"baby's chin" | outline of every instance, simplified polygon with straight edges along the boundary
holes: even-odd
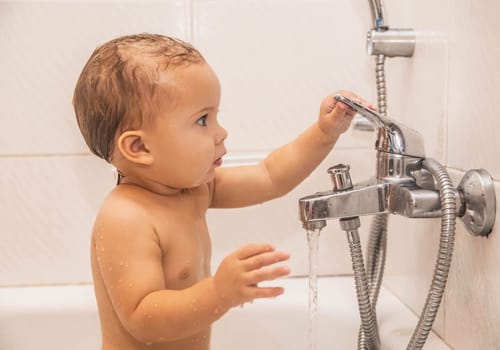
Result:
[[[214,181],[216,172],[217,172],[217,167],[213,166],[207,171],[207,173],[198,180],[193,182],[192,186],[188,186],[191,188],[196,188],[203,185],[206,185]]]

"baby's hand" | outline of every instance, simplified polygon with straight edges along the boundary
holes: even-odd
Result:
[[[355,100],[368,107],[376,110],[376,108],[352,92],[346,91],[339,91],[331,95],[330,95],[323,100],[320,107],[319,124],[320,129],[328,136],[335,137],[347,131],[356,112],[343,103],[337,101],[334,97],[336,95],[343,95]]]
[[[284,261],[289,258],[289,253],[278,251],[270,244],[249,244],[237,250],[222,261],[213,279],[218,295],[225,306],[232,307],[251,301],[257,298],[263,298],[276,297],[284,292],[283,288],[279,287],[259,287],[258,282],[267,281],[288,275],[290,271],[289,267],[283,266],[266,267],[276,263]]]

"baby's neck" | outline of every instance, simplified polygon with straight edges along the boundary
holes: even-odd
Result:
[[[183,189],[171,187],[163,184],[145,181],[135,178],[128,176],[124,176],[122,175],[120,180],[117,185],[122,186],[120,185],[136,186],[153,193],[158,195],[165,196],[170,196],[177,195],[185,193],[189,191],[189,189]]]

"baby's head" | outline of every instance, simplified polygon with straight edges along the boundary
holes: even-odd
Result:
[[[211,181],[225,151],[224,143],[227,133],[219,124],[217,118],[221,93],[218,78],[199,52],[190,45],[179,40],[160,35],[142,34],[121,37],[106,43],[95,50],[81,73],[74,92],[73,103],[79,127],[87,144],[93,153],[111,163],[131,182],[139,183],[144,187],[155,188],[159,193],[164,188],[180,189],[193,187]]]
[[[154,116],[154,107],[157,103],[156,99],[159,88],[158,82],[160,74],[176,68],[206,62],[200,53],[189,44],[180,40],[161,35],[143,34],[123,36],[110,41],[98,47],[92,54],[82,71],[76,85],[73,98],[73,104],[79,127],[88,146],[93,153],[111,163],[117,135],[127,130],[140,128],[145,124],[152,123]]]

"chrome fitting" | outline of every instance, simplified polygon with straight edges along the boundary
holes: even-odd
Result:
[[[467,171],[457,188],[459,194],[465,205],[463,213],[459,213],[461,219],[469,233],[475,236],[488,236],[491,232],[495,223],[496,209],[496,199],[494,182],[492,178],[486,170],[482,169],[472,169]]]
[[[410,57],[413,55],[416,41],[415,34],[413,29],[390,29],[382,30],[372,29],[367,34],[367,50],[368,54],[376,56],[379,55],[383,55],[387,57]]]
[[[360,221],[359,217],[351,217],[349,218],[342,218],[338,221],[340,221],[340,226],[343,231],[352,231],[357,230],[360,226]]]
[[[315,221],[311,221],[303,222],[303,227],[306,231],[310,231],[321,230],[326,226],[326,221],[324,220],[319,220]]]
[[[331,167],[326,171],[330,174],[334,192],[344,191],[353,188],[352,183],[350,175],[350,165],[338,164]]]

